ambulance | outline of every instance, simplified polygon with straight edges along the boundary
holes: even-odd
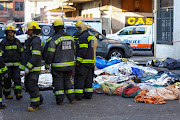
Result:
[[[154,29],[154,25],[152,24],[153,25],[148,25],[136,24],[138,25],[130,26],[126,27],[120,30],[114,34],[107,34],[106,38],[114,39],[122,41],[126,43],[130,43],[132,49],[135,50],[150,50],[148,51],[152,50],[153,55],[154,53],[154,33],[153,35],[154,30],[152,29]]]

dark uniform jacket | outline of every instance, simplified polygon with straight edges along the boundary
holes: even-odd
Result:
[[[22,58],[22,46],[19,40],[15,38],[15,40],[9,40],[6,38],[4,38],[1,43],[1,47],[3,59],[7,67],[8,66],[19,66],[20,64],[20,62]]]
[[[94,61],[95,63],[94,56],[94,40],[97,40],[95,36],[90,35],[89,31],[87,30],[84,31],[80,34],[75,37],[77,37],[76,48],[76,61],[79,62],[87,67],[89,67],[93,68],[94,66]]]
[[[41,63],[42,57],[41,53],[42,47],[42,42],[40,38],[41,37],[34,36],[29,38],[28,38],[26,42],[25,43],[23,52],[22,59],[20,67],[21,70],[24,70],[25,68],[26,67],[30,69],[30,72],[39,71],[41,71]]]
[[[42,56],[43,60],[46,60],[48,48],[50,40],[52,40],[52,36],[50,36],[46,41],[46,43],[43,50]]]
[[[74,41],[73,37],[72,37],[68,35],[64,32],[63,31],[59,31],[58,33],[53,36],[49,43],[48,49],[47,52],[46,61],[45,59],[46,64],[51,64],[52,71],[53,70],[60,71],[70,71],[74,69],[74,52],[75,54],[74,47]]]
[[[2,77],[2,74],[9,69],[7,68],[7,66],[6,67],[3,60],[2,53],[1,50],[0,50],[0,77]],[[0,46],[0,49],[1,49],[1,46]],[[0,79],[1,79],[1,78]]]

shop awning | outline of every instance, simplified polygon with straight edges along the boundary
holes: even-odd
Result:
[[[63,12],[69,12],[77,10],[76,9],[76,8],[71,6],[65,5],[63,5]],[[62,6],[60,4],[58,7],[51,9],[50,9],[46,11],[57,12],[62,12]]]

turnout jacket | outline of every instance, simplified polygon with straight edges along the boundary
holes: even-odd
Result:
[[[26,67],[30,69],[30,72],[41,71],[41,63],[42,57],[41,53],[42,47],[42,42],[40,38],[41,37],[35,36],[31,36],[33,37],[29,37],[26,41],[23,49],[24,49],[23,51],[22,60],[19,68],[22,70],[25,70],[25,66]]]
[[[61,30],[56,34],[55,34],[49,42],[47,53],[46,60],[45,59],[46,64],[51,64],[51,68],[54,70],[59,71],[70,71],[74,69],[74,56],[75,52],[74,47],[74,41],[73,37],[72,37],[67,34],[62,30]]]
[[[8,70],[7,66],[5,66],[4,61],[3,61],[2,52],[0,51],[0,76],[2,74]],[[1,49],[1,48],[0,48]],[[0,77],[1,77],[1,76]]]
[[[4,38],[1,43],[2,56],[6,66],[19,66],[20,64],[20,62],[22,58],[22,46],[19,40],[16,38],[13,40],[9,40],[6,38]]]
[[[96,37],[91,35],[88,30],[83,31],[81,34],[80,34],[76,36],[77,40],[76,38],[76,61],[79,62],[87,67],[89,67],[93,68],[94,66],[95,59],[94,58],[94,40],[97,40]]]

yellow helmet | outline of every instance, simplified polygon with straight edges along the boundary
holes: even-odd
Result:
[[[79,24],[83,23],[83,22],[79,20],[80,21],[76,21],[78,22],[74,25],[79,26]]]
[[[57,19],[59,20],[55,20],[53,23],[53,26],[57,26],[64,25],[64,24],[61,20]]]
[[[15,31],[15,27],[11,25],[9,26],[7,26],[5,30],[8,31],[6,30],[10,30]]]
[[[41,29],[38,24],[37,22],[33,21],[32,21],[28,23],[28,29],[39,29],[40,30]]]

